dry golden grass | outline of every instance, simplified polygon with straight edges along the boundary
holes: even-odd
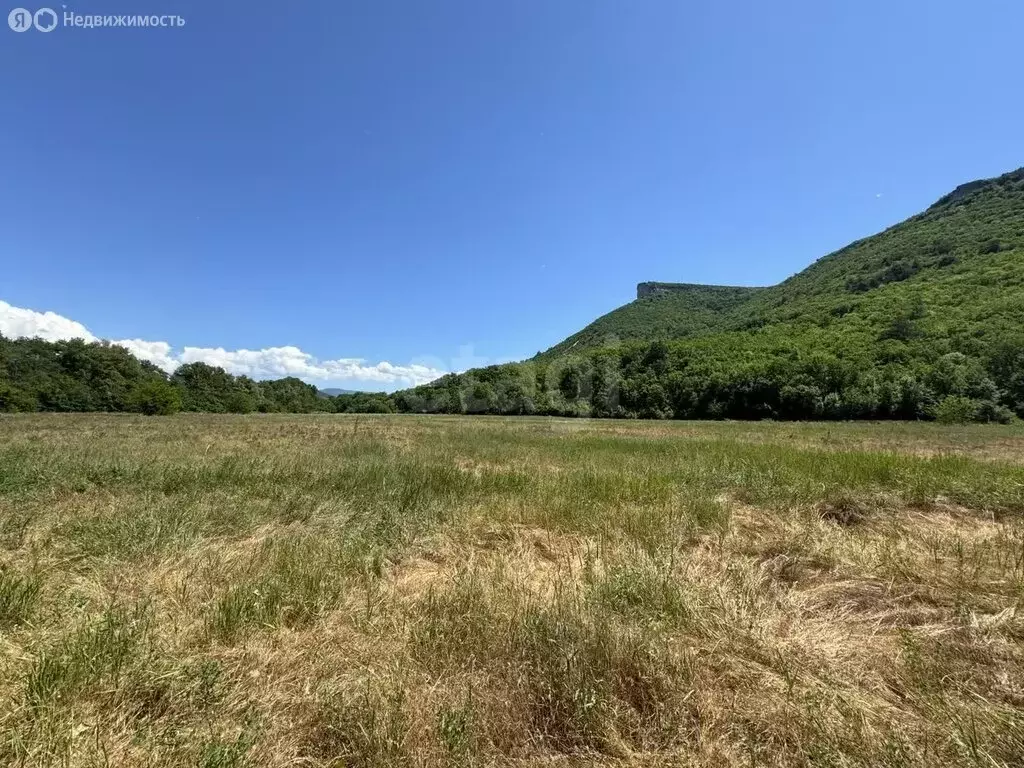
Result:
[[[459,765],[828,766],[1008,766],[1024,764],[1024,472],[1020,429],[900,425],[658,424],[524,419],[297,416],[212,417],[50,416],[0,417],[0,764],[31,766],[425,766]]]

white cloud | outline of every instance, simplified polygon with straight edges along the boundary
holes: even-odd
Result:
[[[15,307],[0,300],[0,333],[8,338],[37,337],[50,341],[75,338],[81,338],[89,342],[98,340],[82,324],[51,312],[40,313],[32,310]]]
[[[397,365],[386,361],[370,364],[359,358],[320,360],[295,346],[274,347],[258,350],[186,347],[177,353],[168,342],[130,339],[110,342],[124,347],[140,359],[149,361],[170,373],[181,364],[199,362],[221,367],[230,373],[260,379],[293,376],[319,385],[344,384],[351,388],[363,385],[393,389],[426,383],[443,375],[446,371],[439,367],[421,364]],[[92,342],[99,340],[84,325],[51,312],[43,313],[16,307],[0,300],[0,334],[10,338],[39,337],[49,341],[77,338]]]
[[[229,351],[222,348],[207,348],[185,347],[178,359],[181,363],[202,362],[223,368],[230,373],[258,378],[277,378],[293,376],[318,382],[362,381],[377,384],[394,384],[413,386],[433,380],[444,374],[443,370],[415,364],[403,366],[384,361],[371,366],[359,358],[327,360],[322,361],[294,346],[286,346],[252,350],[245,349]]]
[[[154,342],[137,339],[129,339],[112,342],[127,349],[137,358],[151,362],[167,372],[170,373],[180,365],[180,361],[174,356],[170,344],[160,341]]]

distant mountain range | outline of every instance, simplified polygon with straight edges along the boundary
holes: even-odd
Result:
[[[328,388],[324,389],[319,389],[318,392],[322,397],[332,397],[347,394],[355,394],[357,390],[352,390],[337,388]]]

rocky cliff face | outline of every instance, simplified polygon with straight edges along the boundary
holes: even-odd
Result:
[[[727,286],[658,282],[642,282],[637,285],[637,298],[640,299],[653,296],[675,293],[697,292],[702,293],[725,293],[730,294],[742,292],[751,292],[759,289],[753,288]]]
[[[637,298],[639,299],[662,294],[687,290],[696,287],[690,284],[669,283],[657,282],[642,282],[637,285]]]

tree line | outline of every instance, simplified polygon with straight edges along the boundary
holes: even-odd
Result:
[[[745,334],[671,342],[632,343],[600,348],[579,356],[493,366],[442,377],[433,383],[394,393],[352,393],[330,397],[294,377],[261,382],[201,363],[184,364],[170,375],[119,346],[96,342],[0,338],[0,412],[130,412],[167,415],[181,410],[212,413],[441,413],[661,419],[755,419],[808,420],[886,419],[1003,422],[1024,416],[1024,335],[1005,337],[972,354],[959,350],[938,350],[931,356],[895,331],[876,342],[870,355],[844,355],[799,345],[789,338],[766,342]]]
[[[291,412],[302,413],[334,410],[333,402],[320,396],[317,388],[293,377],[270,381],[257,381],[245,376],[234,376],[219,368],[200,363],[182,365],[169,375],[151,363],[139,360],[123,347],[106,343],[77,340],[49,342],[41,339],[10,339],[0,336],[0,411],[11,412],[136,412],[148,414],[170,414],[182,410],[215,413]]]
[[[795,343],[792,339],[765,340],[740,333],[676,342],[655,341],[602,348],[579,356],[494,366],[447,377],[393,396],[395,410],[402,412],[566,416],[656,419],[850,420],[861,419],[938,420],[948,422],[1008,422],[1024,414],[1024,336],[1009,337],[987,346],[981,356],[943,349],[931,355],[915,355],[911,340],[901,337],[902,325],[878,340],[866,356],[861,349],[845,355]]]

